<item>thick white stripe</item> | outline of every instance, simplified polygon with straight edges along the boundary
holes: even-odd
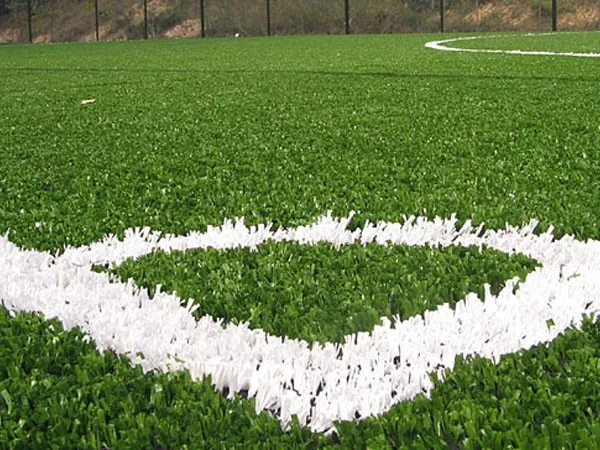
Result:
[[[535,236],[535,220],[525,227],[483,232],[467,223],[457,230],[455,217],[446,220],[409,217],[404,223],[378,222],[353,231],[346,230],[349,218],[337,219],[327,215],[310,225],[286,230],[273,230],[271,224],[247,228],[241,220],[227,221],[220,227],[209,227],[206,233],[191,232],[185,236],[165,236],[147,229],[128,230],[123,241],[110,237],[89,246],[68,249],[60,256],[19,249],[5,237],[0,238],[0,296],[9,310],[41,311],[48,317],[57,317],[67,328],[78,326],[92,338],[100,350],[110,348],[129,357],[147,371],[188,369],[196,380],[210,374],[217,389],[228,387],[231,393],[245,390],[256,399],[256,409],[277,412],[284,427],[293,415],[316,431],[332,430],[334,420],[352,420],[386,412],[393,404],[430,391],[429,373],[453,367],[455,355],[477,354],[492,359],[551,340],[570,326],[580,326],[583,315],[600,311],[600,241],[581,242],[567,236],[555,241],[551,231]],[[304,341],[271,336],[260,330],[251,330],[246,324],[222,326],[222,321],[206,316],[197,322],[191,313],[196,307],[174,295],[159,293],[151,300],[146,291],[90,270],[92,264],[115,264],[159,250],[222,248],[254,248],[269,240],[313,244],[326,241],[336,245],[376,243],[383,245],[486,246],[508,253],[521,253],[537,259],[542,266],[529,274],[522,284],[511,280],[497,297],[487,293],[484,302],[471,293],[452,310],[447,305],[404,321],[384,319],[372,332],[347,336],[344,344],[309,345]]]
[[[587,53],[565,52],[539,51],[506,50],[494,49],[475,49],[452,47],[448,47],[444,44],[461,41],[466,41],[480,39],[497,38],[518,36],[523,37],[542,36],[551,35],[551,33],[532,33],[534,34],[516,35],[502,35],[474,36],[454,38],[427,42],[425,47],[437,50],[459,52],[482,53],[508,54],[523,55],[552,56],[560,56],[581,57],[596,58],[600,57],[600,53]]]

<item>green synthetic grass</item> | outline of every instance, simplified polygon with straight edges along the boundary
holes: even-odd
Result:
[[[10,240],[25,247],[58,251],[65,246],[86,244],[129,227],[146,225],[161,231],[184,233],[220,224],[224,218],[245,216],[247,224],[270,222],[285,226],[305,225],[330,209],[340,217],[357,210],[353,227],[367,220],[399,221],[405,215],[451,215],[495,228],[540,219],[542,229],[553,223],[559,236],[571,232],[581,239],[600,239],[600,102],[600,60],[439,52],[423,48],[426,41],[450,36],[412,35],[170,41],[1,47],[0,60],[0,232],[10,229]],[[146,375],[111,354],[100,355],[74,331],[66,333],[35,316],[21,315],[12,320],[0,309],[0,448],[152,448],[313,447],[500,448],[517,447],[596,448],[600,446],[599,327],[589,322],[583,331],[571,331],[551,344],[503,358],[498,367],[486,360],[462,361],[432,393],[432,398],[403,403],[381,417],[338,425],[338,436],[323,437],[293,425],[289,433],[282,432],[276,419],[265,413],[255,416],[253,402],[240,398],[230,401],[205,383],[192,383],[186,374]],[[370,319],[391,313],[393,301],[409,315],[427,307],[422,301],[450,301],[471,290],[527,272],[533,265],[524,258],[470,250],[376,249],[310,247],[269,244],[255,254],[239,250],[149,256],[116,269],[120,275],[214,300],[217,314],[243,291],[249,304],[230,319],[262,318],[258,298],[277,298],[286,288],[296,323],[276,309],[257,324],[319,341],[317,317],[335,310],[315,285],[342,286],[338,298],[355,298]],[[552,35],[546,48],[543,37],[476,40],[456,46],[600,52],[597,34]],[[385,300],[386,279],[414,278],[405,295]],[[286,264],[287,258],[320,264],[332,274],[320,276],[304,263]],[[336,323],[324,338],[335,339],[352,329]],[[362,300],[361,289],[373,294],[371,302]],[[270,289],[266,280],[276,280],[279,291]],[[296,307],[306,291],[308,306]],[[81,106],[81,100],[92,98],[97,103]]]
[[[456,211],[461,220],[485,221],[490,227],[503,227],[506,221],[518,225],[536,216],[544,226],[554,224],[559,232],[588,237],[599,236],[597,183],[594,176],[600,150],[597,92],[600,68],[596,60],[574,60],[442,53],[422,48],[424,42],[437,36],[367,37],[296,38],[79,44],[2,48],[1,116],[3,159],[0,181],[2,222],[17,243],[44,249],[59,249],[66,243],[81,244],[141,223],[160,230],[182,233],[220,223],[226,217],[245,216],[248,223],[304,224],[331,209],[340,216],[357,210],[358,219],[401,220],[404,214],[447,215]],[[81,106],[80,99],[97,98],[97,104]]]
[[[245,249],[196,251],[165,253],[159,252],[136,261],[127,261],[114,271],[124,282],[131,277],[153,295],[155,286],[161,284],[164,290],[175,292],[182,298],[193,298],[199,306],[196,315],[200,317],[206,314],[234,322],[248,322],[252,328],[261,328],[271,334],[303,339],[309,342],[343,342],[344,336],[361,331],[371,331],[384,315],[390,319],[397,315],[404,320],[448,302],[451,307],[470,292],[475,292],[483,299],[485,282],[490,284],[491,292],[497,295],[506,280],[517,276],[523,279],[536,265],[534,261],[521,255],[510,255],[492,250],[480,252],[478,248],[451,247],[442,249],[402,246],[383,247],[377,244],[344,246],[336,249],[328,243],[313,246],[285,243],[260,245],[255,253]]]
[[[458,359],[454,372],[448,372],[445,383],[437,382],[430,399],[419,396],[413,401],[401,403],[382,416],[357,423],[339,423],[337,435],[327,437],[310,432],[294,423],[287,433],[282,432],[278,421],[264,412],[257,416],[254,412],[254,403],[237,396],[231,401],[213,390],[208,382],[192,382],[186,373],[144,375],[139,367],[131,367],[126,358],[118,358],[109,351],[100,356],[92,343],[85,343],[77,330],[65,333],[57,321],[48,322],[29,314],[20,314],[12,320],[4,309],[0,309],[0,448],[76,448],[80,449],[117,448],[361,448],[409,448],[413,449],[452,448],[596,448],[600,442],[597,387],[600,382],[600,329],[588,321],[583,332],[570,332],[556,339],[550,347],[542,346],[503,358],[498,366],[485,359]]]

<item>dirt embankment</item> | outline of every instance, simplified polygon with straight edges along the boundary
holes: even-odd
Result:
[[[551,26],[551,0],[446,0],[445,31],[549,31]],[[439,32],[439,0],[351,0],[351,29],[353,33]],[[94,3],[77,0],[33,0],[34,8],[32,33],[35,42],[91,41],[96,39]],[[273,34],[340,34],[344,28],[344,8],[333,5],[324,6],[323,0],[279,0],[271,3],[271,29]],[[267,29],[265,3],[261,1],[241,0],[228,0],[228,2],[205,2],[206,31],[209,36],[264,35]],[[181,0],[177,2],[165,0],[148,0],[148,34],[150,38],[183,38],[199,36],[201,28],[199,2],[194,0]],[[138,0],[101,0],[100,4],[98,33],[101,40],[141,39],[145,36],[143,3]],[[600,30],[600,0],[560,0],[558,14],[558,27],[562,30]],[[22,10],[0,18],[0,43],[28,42],[27,12]]]

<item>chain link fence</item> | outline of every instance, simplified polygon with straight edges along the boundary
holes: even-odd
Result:
[[[439,0],[413,0],[409,1],[389,0],[381,0],[374,2],[367,2],[355,0],[351,5],[351,15],[350,24],[352,33],[398,33],[421,32],[440,32],[440,21]]]
[[[322,0],[0,0],[0,43],[53,42],[198,37],[312,34],[440,32],[551,31],[600,30],[600,0],[330,0],[326,2]]]

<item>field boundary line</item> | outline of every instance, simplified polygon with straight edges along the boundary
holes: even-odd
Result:
[[[478,53],[507,54],[520,55],[549,56],[562,56],[577,57],[600,58],[600,53],[557,52],[549,51],[533,51],[513,50],[491,49],[474,49],[454,47],[448,47],[445,45],[453,42],[477,40],[490,38],[515,37],[520,36],[524,37],[543,36],[555,34],[553,33],[531,33],[523,35],[485,35],[462,37],[426,42],[425,47],[428,48],[443,51]]]
[[[87,246],[66,249],[62,256],[18,247],[0,235],[0,298],[9,311],[36,311],[61,321],[67,329],[77,326],[93,340],[100,351],[110,348],[141,365],[144,371],[171,371],[187,369],[196,381],[209,374],[216,389],[228,388],[231,394],[246,390],[249,398],[254,398],[256,411],[266,410],[278,415],[284,429],[296,415],[300,424],[318,432],[332,432],[335,420],[354,420],[384,413],[401,400],[409,400],[422,393],[428,396],[433,386],[429,373],[436,372],[442,379],[445,369],[453,369],[456,355],[477,355],[498,362],[501,356],[551,341],[568,328],[581,328],[583,316],[600,314],[600,241],[579,241],[570,235],[555,240],[552,228],[539,235],[533,233],[539,223],[534,220],[522,227],[485,231],[467,221],[460,229],[455,214],[447,219],[410,216],[404,223],[386,222],[367,223],[354,231],[347,228],[353,214],[341,219],[327,214],[309,225],[288,229],[274,229],[271,223],[246,228],[242,220],[225,220],[221,227],[209,227],[205,233],[191,231],[185,236],[164,235],[148,228],[127,230],[122,241],[113,236]],[[541,264],[522,281],[511,279],[497,296],[486,287],[484,299],[471,292],[452,309],[447,304],[405,320],[384,318],[372,331],[349,334],[341,344],[328,343],[311,345],[301,340],[269,335],[262,329],[251,329],[247,323],[222,325],[223,320],[206,315],[198,320],[192,315],[199,305],[158,289],[153,298],[131,280],[123,284],[110,274],[91,271],[94,264],[114,266],[129,258],[138,258],[156,251],[247,248],[251,249],[270,241],[312,245],[327,241],[335,246],[376,244],[445,247],[451,246],[486,247],[510,254],[520,253],[537,260]]]

